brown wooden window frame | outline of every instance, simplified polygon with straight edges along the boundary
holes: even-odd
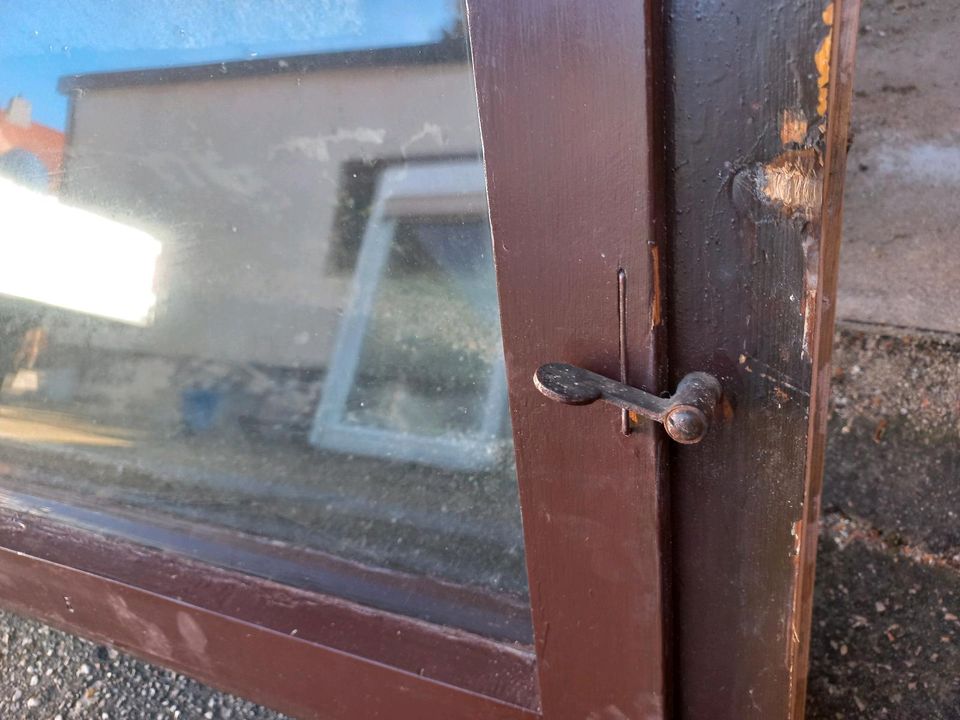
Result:
[[[344,590],[338,595],[303,590],[186,557],[182,552],[136,544],[97,527],[69,522],[24,497],[0,498],[0,603],[63,628],[108,643],[296,716],[328,718],[581,719],[620,708],[670,718],[676,691],[671,633],[665,476],[668,456],[661,431],[651,425],[626,438],[611,431],[610,412],[597,406],[564,413],[538,395],[529,378],[539,363],[575,359],[614,377],[618,371],[617,272],[623,268],[631,280],[626,302],[652,318],[629,338],[631,383],[662,391],[668,383],[664,310],[667,225],[663,159],[661,57],[659,4],[650,0],[470,0],[469,23],[481,121],[516,447],[534,632],[533,644],[518,643],[527,609],[444,583],[378,573],[333,557],[313,558]],[[827,177],[842,177],[857,3],[844,1],[835,20],[830,125],[827,142]],[[827,185],[821,292],[829,299],[836,281],[840,182]],[[818,486],[827,383],[815,376],[806,488]],[[380,609],[394,593],[416,594],[426,617],[417,619]],[[833,316],[827,302],[816,317],[818,371],[823,374]],[[191,542],[231,544],[235,537],[184,525],[173,527]],[[457,617],[470,613],[470,631],[454,628]],[[810,570],[801,590],[812,583],[812,557],[802,557]],[[809,633],[807,614],[798,632]]]

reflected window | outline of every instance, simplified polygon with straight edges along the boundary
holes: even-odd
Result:
[[[528,638],[523,549],[474,86],[460,3],[437,0],[420,4],[333,2],[289,9],[272,4],[125,5],[90,1],[0,8],[0,204],[6,227],[0,242],[0,437],[5,459],[0,485],[23,505],[70,522],[260,575],[501,637]],[[451,586],[513,613],[505,624],[459,618],[422,599]],[[425,582],[426,594],[394,593],[347,581],[352,566]]]
[[[454,469],[479,470],[494,464],[507,448],[502,431],[506,424],[505,379],[499,336],[496,290],[487,224],[483,169],[478,161],[402,164],[388,170],[382,175],[360,250],[351,297],[340,328],[311,437],[319,447],[433,464]]]

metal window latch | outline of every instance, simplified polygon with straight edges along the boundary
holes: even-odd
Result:
[[[680,382],[674,395],[668,398],[663,398],[576,366],[562,363],[551,363],[539,367],[534,376],[534,383],[543,395],[555,401],[573,405],[585,405],[601,400],[627,411],[633,412],[662,424],[670,437],[679,443],[692,444],[701,441],[708,430],[721,394],[720,382],[708,373],[696,372],[686,375]]]

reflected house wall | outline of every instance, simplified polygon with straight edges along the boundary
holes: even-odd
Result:
[[[56,332],[61,353],[68,347],[103,352],[94,365],[120,353],[128,383],[99,389],[136,406],[149,401],[159,415],[177,416],[174,397],[150,398],[184,362],[198,359],[227,368],[252,365],[318,373],[297,389],[300,415],[314,411],[322,372],[329,360],[340,312],[348,299],[352,269],[333,262],[337,212],[346,170],[354,164],[481,154],[471,71],[463,50],[434,46],[228,63],[207,68],[170,69],[65,78],[60,88],[72,96],[72,117],[62,193],[68,201],[147,230],[164,244],[158,272],[158,311],[152,328],[136,329],[80,318],[61,322]],[[97,383],[95,367],[87,373],[87,385]],[[140,358],[140,371],[131,365],[130,357]],[[103,371],[101,377],[116,380],[117,373]]]

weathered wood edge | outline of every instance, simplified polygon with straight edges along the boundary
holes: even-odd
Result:
[[[820,281],[816,298],[812,357],[813,361],[804,498],[805,520],[802,528],[797,596],[801,599],[795,606],[792,658],[791,719],[803,720],[805,711],[816,560],[830,396],[831,364],[842,229],[843,194],[853,90],[855,56],[861,0],[835,0],[833,33],[834,41],[831,49],[824,177],[819,275]]]

